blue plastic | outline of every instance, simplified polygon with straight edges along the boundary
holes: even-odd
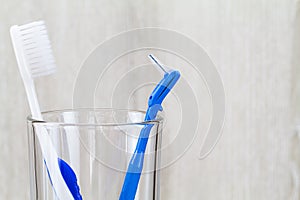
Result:
[[[63,160],[59,158],[58,157],[58,162],[60,170],[65,181],[74,199],[75,200],[82,200],[82,197],[80,193],[80,188],[78,184],[77,183],[77,178],[75,173],[71,167]],[[44,159],[44,162],[46,166],[47,173],[51,184],[53,186],[51,177],[49,172],[48,169],[46,161]]]
[[[122,200],[134,200],[136,193],[141,174],[143,168],[144,154],[147,144],[149,135],[153,124],[148,124],[143,127],[140,133],[138,141],[136,147],[135,151],[130,161],[124,181],[121,193],[119,199]],[[163,78],[158,84],[153,91],[149,98],[148,103],[148,107],[145,118],[145,121],[154,120],[156,117],[157,113],[163,109],[161,104],[170,91],[174,86],[180,77],[180,73],[174,70],[167,72],[162,68],[165,73]],[[161,66],[152,56],[148,56],[151,58],[161,67]]]
[[[74,200],[82,200],[82,197],[80,193],[80,189],[78,184],[77,183],[77,178],[75,173],[69,165],[63,160],[58,158],[59,166],[63,177],[70,191],[74,198]]]

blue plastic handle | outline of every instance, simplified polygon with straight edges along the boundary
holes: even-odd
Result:
[[[122,189],[119,199],[122,200],[134,200],[136,193],[141,174],[143,168],[144,156],[144,152],[145,152],[149,136],[153,124],[148,124],[143,127],[140,133],[139,137],[134,154],[133,155],[128,166],[127,173],[126,173]],[[154,120],[158,112],[163,110],[161,104],[167,95],[174,86],[180,77],[180,73],[177,71],[170,71],[169,73],[165,73],[164,77],[158,84],[153,91],[149,98],[148,103],[148,107],[145,118],[145,121]]]
[[[77,178],[75,173],[71,167],[65,161],[61,159],[58,159],[60,169],[63,177],[70,191],[74,198],[74,200],[82,200],[82,197],[80,193],[80,189],[78,184],[77,183]]]
[[[67,163],[63,160],[59,158],[58,157],[58,162],[61,173],[74,199],[75,200],[82,200],[82,197],[80,193],[80,188],[78,184],[77,183],[77,178],[75,173],[69,164]],[[47,164],[44,159],[44,163],[45,163],[48,175],[51,184],[52,186],[52,182],[50,174],[48,170]]]

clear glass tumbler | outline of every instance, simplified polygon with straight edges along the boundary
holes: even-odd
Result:
[[[145,125],[153,124],[153,126],[151,130],[144,159],[144,165],[135,199],[144,200],[159,200],[160,196],[160,179],[159,175],[160,159],[161,138],[163,117],[158,116],[156,120],[150,121],[144,121],[145,112],[132,110],[106,109],[77,109],[69,110],[53,111],[42,113],[43,121],[37,121],[28,116],[28,123],[29,152],[30,170],[31,199],[38,200],[52,200],[57,199],[48,176],[42,153],[36,131],[41,129],[36,127],[44,127],[47,131],[57,152],[58,156],[69,164],[75,172],[77,177],[81,193],[84,200],[118,200],[127,168],[129,162],[134,151],[140,132]]]

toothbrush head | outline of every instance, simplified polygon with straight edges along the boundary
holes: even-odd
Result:
[[[148,106],[150,107],[154,105],[160,105],[163,101],[170,91],[174,86],[177,82],[180,77],[180,75],[179,71],[175,70],[167,69],[168,68],[164,66],[160,64],[160,63],[154,56],[150,54],[149,57],[160,70],[164,72],[164,76],[163,78],[158,84],[153,91],[148,101]]]
[[[49,38],[48,37],[47,30],[44,21],[38,21],[23,25],[15,25],[11,27],[10,31],[14,48],[19,59],[17,59],[22,76],[25,74],[30,77],[33,78],[41,76],[44,76],[52,74],[56,71],[56,67]],[[22,67],[26,69],[21,69]]]

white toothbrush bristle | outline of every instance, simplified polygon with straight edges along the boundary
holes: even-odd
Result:
[[[35,22],[19,26],[18,25],[20,40],[23,47],[23,51],[25,60],[32,77],[34,78],[36,77],[50,75],[56,71],[56,67],[54,58],[51,47],[50,40],[49,40],[46,27],[43,21]]]

